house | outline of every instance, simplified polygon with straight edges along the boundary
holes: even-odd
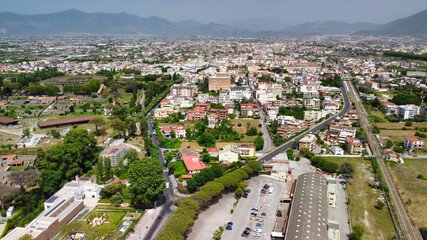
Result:
[[[404,144],[403,146],[406,150],[411,151],[420,151],[424,150],[424,145],[423,141],[418,140],[417,138],[411,137],[405,137]]]
[[[125,185],[127,187],[129,187],[131,185],[129,180],[127,179],[122,179],[116,178],[118,179],[115,179],[114,183],[116,184],[120,182],[121,183]]]
[[[224,149],[219,151],[219,161],[222,161],[230,163],[233,162],[237,162],[239,159],[239,150],[238,146],[232,145],[227,145],[222,148]]]
[[[386,115],[393,115],[397,113],[398,111],[398,106],[395,104],[391,102],[384,102],[381,104],[384,111]]]
[[[194,174],[198,173],[203,169],[207,168],[205,164],[202,161],[201,163],[200,157],[196,154],[193,154],[189,155],[183,155],[182,158],[184,164],[189,174]]]
[[[154,117],[156,120],[160,120],[165,118],[168,117],[168,114],[166,109],[160,108],[158,108],[154,110]]]
[[[419,106],[411,104],[407,105],[400,105],[398,108],[398,114],[399,118],[404,119],[413,119],[415,116],[420,114],[420,112],[421,108]]]
[[[213,147],[209,147],[211,148],[207,148],[207,151],[211,157],[218,157],[219,153],[218,149]]]
[[[330,149],[333,154],[336,155],[344,155],[344,150],[340,147],[336,146],[332,146]]]
[[[271,176],[276,177],[280,179],[285,181],[289,181],[292,179],[291,170],[291,169],[288,162],[276,162],[272,164]]]
[[[186,129],[181,125],[175,125],[171,126],[163,126],[162,129],[163,134],[167,137],[169,137],[171,132],[174,131],[176,136],[176,138],[185,138],[186,136]]]
[[[393,149],[389,148],[384,150],[384,154],[385,160],[389,161],[398,162],[399,162],[399,158],[398,156]]]
[[[254,144],[243,144],[239,146],[239,155],[245,157],[254,157],[256,153],[256,148]]]
[[[211,104],[209,103],[196,103],[195,108],[203,108],[204,111],[208,112],[210,110],[211,106]]]
[[[187,112],[187,120],[190,121],[201,121],[206,118],[206,110],[205,112],[204,108],[196,108],[193,110],[191,110]]]
[[[322,116],[321,111],[304,111],[304,120],[314,120],[315,122],[319,120]]]
[[[117,146],[109,146],[104,149],[100,154],[100,156],[102,159],[109,158],[111,162],[111,167],[115,168],[116,167],[117,167],[121,159],[123,159],[126,151],[127,149],[125,145],[123,144],[121,144]]]
[[[217,115],[213,113],[210,113],[208,117],[208,127],[211,128],[215,128],[217,121]]]
[[[248,116],[246,117],[258,116],[259,114],[259,109],[257,104],[251,103],[247,103],[245,104],[241,104],[241,110],[240,112],[241,116]]]
[[[316,148],[316,144],[317,138],[315,135],[311,134],[307,134],[300,140],[299,141],[299,150],[303,149],[301,148],[306,148],[312,151]]]
[[[358,155],[362,154],[363,149],[363,145],[361,141],[359,139],[351,138],[346,140],[346,150],[349,154],[354,155]]]

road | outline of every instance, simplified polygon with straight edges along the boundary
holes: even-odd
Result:
[[[252,91],[252,95],[253,97],[256,101],[260,109],[260,113],[262,128],[263,136],[262,136],[264,140],[264,144],[263,149],[258,153],[267,153],[272,149],[273,145],[272,139],[268,130],[266,123],[266,115],[260,102],[257,100],[256,95],[255,89],[253,90]]]
[[[318,124],[313,126],[307,131],[298,136],[291,141],[288,142],[284,144],[273,149],[268,153],[259,158],[258,157],[258,161],[265,161],[270,160],[275,156],[280,153],[284,152],[289,148],[293,147],[295,141],[298,141],[303,138],[306,134],[318,132],[321,128],[328,126],[331,122],[333,120],[337,117],[340,117],[344,115],[350,110],[351,106],[350,100],[347,92],[347,88],[345,84],[341,89],[342,94],[344,101],[344,105],[341,111],[328,119]]]
[[[168,219],[173,213],[172,207],[174,203],[174,198],[183,198],[183,197],[175,194],[174,189],[177,186],[171,186],[165,190],[163,197],[155,203],[155,208],[161,208],[159,215],[162,219],[158,222],[154,222],[150,227],[144,239],[146,240],[155,239],[159,232],[165,225]],[[159,148],[157,152],[159,156],[159,161],[164,167],[163,172],[164,178],[166,182],[171,182],[169,176],[169,172],[161,148]],[[149,134],[154,132],[154,128],[152,122],[152,111],[147,116],[148,126],[148,130]],[[152,139],[153,144],[158,145],[158,140],[157,136],[153,134]],[[136,227],[143,227],[146,225],[142,224]]]
[[[374,156],[376,156],[385,180],[390,190],[390,195],[396,211],[395,212],[398,218],[398,220],[403,231],[402,235],[411,240],[422,239],[422,237],[417,227],[413,225],[406,210],[402,201],[396,189],[392,180],[389,172],[385,165],[383,158],[383,152],[381,147],[376,137],[372,133],[369,123],[367,119],[368,115],[364,107],[363,106],[359,96],[353,85],[350,81],[343,81],[347,89],[349,89],[350,94],[358,112],[360,114],[359,118],[362,126],[365,130],[367,134],[369,144]]]

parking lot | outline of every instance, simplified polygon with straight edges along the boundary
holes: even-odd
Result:
[[[272,231],[275,231],[276,223],[276,216],[278,203],[287,184],[284,182],[269,176],[259,176],[248,181],[248,188],[251,189],[251,193],[249,193],[248,198],[242,198],[239,202],[234,212],[228,220],[223,219],[225,224],[229,221],[233,222],[233,226],[232,230],[225,230],[221,239],[227,240],[244,239],[241,235],[246,227],[250,227],[252,230],[249,235],[248,239],[270,239],[270,235]],[[260,220],[251,220],[251,209],[254,207],[258,207],[258,213],[256,219]],[[270,187],[266,194],[260,194],[260,191],[267,182],[270,186]],[[254,236],[255,231],[260,231],[260,236]],[[260,223],[261,227],[256,226],[256,223]],[[268,193],[272,188],[272,194]],[[266,216],[262,216],[264,212]],[[281,232],[281,229],[276,230]]]

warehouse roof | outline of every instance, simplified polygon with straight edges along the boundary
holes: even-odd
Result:
[[[72,118],[64,119],[60,119],[42,122],[39,122],[38,125],[40,128],[53,127],[65,125],[78,124],[83,123],[87,123],[92,119],[96,117],[95,115],[91,115],[89,116],[84,116]]]
[[[0,119],[0,124],[6,125],[11,124],[18,123],[19,121],[15,119],[10,118],[1,116]]]
[[[327,184],[327,180],[322,174],[306,173],[298,177],[297,183],[290,214],[288,227],[286,233],[286,239],[327,239],[328,235],[327,224],[328,214]]]

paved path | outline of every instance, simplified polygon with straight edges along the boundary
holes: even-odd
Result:
[[[146,236],[150,229],[150,227],[155,221],[159,214],[160,210],[160,208],[155,208],[157,209],[147,209],[144,214],[141,218],[136,225],[140,227],[136,227],[134,232],[126,239],[130,240],[143,240]]]

